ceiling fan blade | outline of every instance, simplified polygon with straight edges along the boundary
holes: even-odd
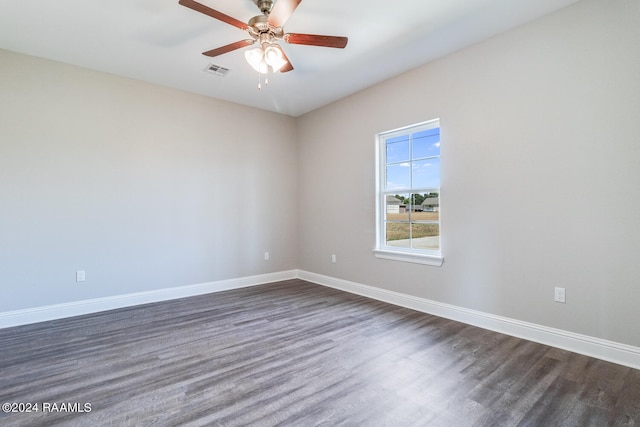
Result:
[[[207,56],[212,57],[218,56],[244,47],[254,44],[256,40],[250,39],[246,39],[229,44],[209,51],[203,52],[203,55]]]
[[[281,67],[279,71],[282,73],[288,72],[293,70],[294,68],[289,59],[284,52],[284,50],[280,49],[282,52],[283,59],[287,61],[287,63],[282,67]]]
[[[303,0],[276,0],[275,4],[268,17],[268,20],[270,24],[276,27],[282,27],[301,2]]]
[[[192,0],[179,0],[179,4],[204,14],[241,29],[245,31],[248,27],[247,24],[232,17]]]
[[[288,43],[292,44],[311,45],[316,46],[338,48],[344,48],[348,42],[348,37],[319,35],[307,34],[289,33],[284,35],[284,40]]]

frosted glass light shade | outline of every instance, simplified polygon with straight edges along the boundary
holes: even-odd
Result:
[[[252,68],[258,72],[263,74],[268,72],[268,68],[266,63],[264,60],[264,53],[261,48],[255,48],[245,52],[245,58]]]
[[[286,64],[286,60],[284,60],[282,51],[279,47],[275,46],[270,46],[265,49],[264,54],[264,58],[267,64],[272,67],[274,72],[279,70]]]

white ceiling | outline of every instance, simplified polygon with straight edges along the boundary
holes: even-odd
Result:
[[[304,0],[285,25],[286,32],[347,36],[350,41],[345,49],[282,44],[295,69],[288,73],[271,75],[269,85],[258,90],[258,75],[244,60],[243,49],[212,58],[204,57],[201,52],[247,38],[246,32],[178,4],[178,0],[1,0],[0,5],[0,48],[124,76],[293,116],[298,116],[459,49],[477,42],[578,1],[575,0]],[[200,0],[206,5],[244,22],[260,13],[252,0]],[[224,78],[203,71],[210,63],[231,69]]]

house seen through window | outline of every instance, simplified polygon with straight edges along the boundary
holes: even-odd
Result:
[[[378,225],[376,255],[382,257],[440,265],[442,257],[440,239],[441,233],[440,218],[440,123],[437,119],[408,127],[379,134],[377,139],[378,169],[378,204],[377,211]],[[410,258],[402,259],[401,254],[409,254]]]

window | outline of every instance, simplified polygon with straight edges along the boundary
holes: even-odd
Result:
[[[440,266],[443,262],[440,239],[440,126],[438,119],[387,132],[377,135],[377,240],[375,253],[377,257]]]

